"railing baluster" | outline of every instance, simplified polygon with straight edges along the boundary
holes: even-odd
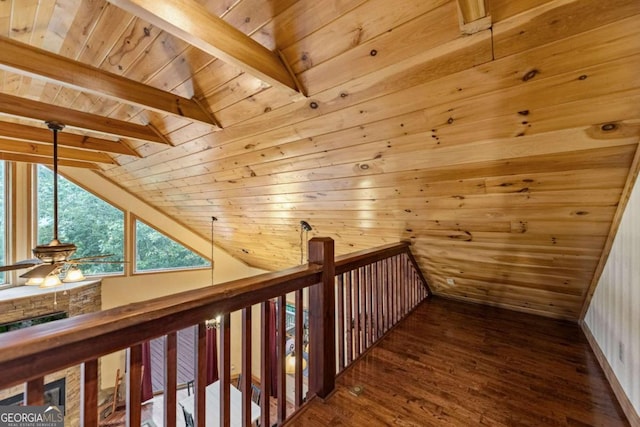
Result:
[[[205,427],[206,417],[206,375],[207,371],[206,348],[206,329],[207,327],[205,322],[201,322],[196,329],[196,360],[197,372],[195,373],[194,404],[195,413],[194,414],[195,423],[197,427]]]
[[[358,272],[359,279],[360,285],[361,317],[361,331],[362,329],[361,348],[362,348],[361,353],[368,348],[369,344],[368,340],[367,317],[368,312],[367,301],[367,280],[366,271],[365,267],[359,267]]]
[[[242,392],[242,425],[245,427],[251,426],[251,396],[252,392],[251,385],[251,381],[252,375],[251,371],[252,355],[252,325],[252,307],[250,306],[242,309],[242,383],[239,385]]]
[[[357,270],[351,271],[353,279],[353,317],[354,321],[353,334],[353,347],[354,345],[353,357],[356,358],[360,355],[360,314],[362,311],[360,308],[360,282]]]
[[[278,358],[277,371],[277,397],[278,401],[277,410],[277,416],[278,424],[282,424],[286,418],[286,381],[285,360],[287,348],[286,347],[286,297],[283,295],[278,298],[277,335],[278,344],[277,347]]]
[[[303,325],[303,314],[304,310],[303,303],[303,294],[302,290],[295,291],[295,348],[295,355],[294,392],[294,403],[296,411],[302,404],[303,400],[302,363],[304,358]]]
[[[353,331],[354,325],[352,309],[352,289],[351,272],[347,272],[342,275],[345,277],[346,285],[345,293],[346,295],[346,331],[346,347],[347,351],[346,358],[346,367],[352,362],[354,358],[353,353]]]
[[[231,360],[230,351],[231,343],[230,314],[227,313],[222,315],[219,329],[220,333],[221,352],[220,363],[221,370],[219,382],[220,390],[220,425],[224,427],[230,427],[230,393],[229,389],[230,385],[231,367]]]
[[[377,263],[370,266],[371,270],[371,284],[372,294],[371,299],[372,303],[372,338],[374,342],[377,341],[379,333],[378,328],[379,323],[378,322],[379,307],[378,304],[378,294]]]
[[[270,426],[270,405],[271,383],[271,365],[270,342],[271,339],[269,330],[270,314],[271,308],[268,300],[261,303],[261,398],[261,426]]]
[[[80,416],[81,422],[84,427],[95,427],[98,423],[98,410],[97,406],[98,402],[98,393],[99,389],[98,378],[98,359],[92,359],[85,362],[81,365],[81,381],[80,398],[82,404],[80,408],[81,411]]]
[[[25,392],[27,405],[42,405],[44,401],[44,377],[39,377],[27,382]]]
[[[367,300],[368,308],[367,312],[368,326],[368,340],[369,346],[373,345],[374,341],[374,329],[373,331],[374,323],[373,314],[374,310],[373,305],[373,289],[372,266],[370,265],[365,266],[367,281]]]
[[[177,332],[173,332],[166,335],[165,342],[165,363],[164,370],[165,374],[164,395],[164,422],[166,427],[176,427],[176,417],[177,397],[176,393],[177,387]]]
[[[137,344],[129,348],[127,379],[127,417],[129,421],[129,426],[137,426],[141,424],[141,394],[142,390],[141,386],[142,380],[142,344]]]
[[[337,278],[337,319],[338,355],[338,372],[341,372],[345,366],[345,322],[344,279],[344,275],[340,274]]]

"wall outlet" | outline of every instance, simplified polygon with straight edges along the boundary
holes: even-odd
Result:
[[[455,285],[455,280],[452,278],[446,278],[446,283],[449,285]]]

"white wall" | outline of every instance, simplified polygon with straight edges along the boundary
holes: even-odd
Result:
[[[60,168],[60,172],[67,178],[125,210],[125,215],[133,214],[188,247],[206,256],[211,256],[211,241],[196,234],[184,226],[116,185],[93,172],[84,169],[68,168]],[[104,277],[102,286],[102,308],[106,309],[211,285],[211,269],[203,269],[141,274],[111,277]],[[263,273],[266,271],[248,266],[216,246],[214,252],[214,285]],[[119,367],[123,371],[125,358],[123,352],[101,358],[102,387],[108,387],[114,383],[116,371]],[[236,371],[241,367],[241,324],[239,312],[232,315],[232,330],[231,359]],[[259,306],[253,309],[252,324],[255,338],[259,336]],[[259,351],[254,351],[253,363],[255,375],[259,373]],[[254,349],[260,342],[254,338]]]
[[[636,412],[640,414],[640,184],[636,184],[625,211],[607,262],[584,320],[606,358]]]

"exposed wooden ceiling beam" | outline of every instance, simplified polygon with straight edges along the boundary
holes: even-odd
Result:
[[[53,149],[52,145],[13,140],[0,137],[0,151],[5,152],[42,156],[53,157]],[[59,159],[65,159],[85,161],[110,164],[117,164],[108,154],[99,152],[82,150],[64,147],[59,147],[58,152]]]
[[[0,36],[0,69],[27,75],[83,91],[110,98],[122,102],[136,105],[140,107],[213,125],[218,126],[212,114],[208,112],[198,103],[193,100],[178,96],[170,93],[82,63]]]
[[[484,0],[458,0],[458,2],[463,19],[465,23],[469,23],[481,18],[485,17],[487,15]]]
[[[460,27],[463,33],[471,34],[490,28],[492,24],[491,19],[486,9],[485,0],[458,0],[458,5],[460,21]]]
[[[48,157],[33,155],[28,155],[12,153],[8,153],[0,151],[0,160],[31,163],[40,164],[51,165],[53,164],[52,157]],[[59,159],[58,164],[61,166],[65,166],[92,169],[100,169],[95,163],[80,161],[63,159]]]
[[[107,0],[113,4],[202,50],[276,87],[283,89],[300,98],[304,97],[297,88],[295,80],[278,56],[248,36],[218,17],[208,12],[204,6],[193,0]]]
[[[167,139],[152,127],[119,120],[40,102],[5,94],[0,94],[0,113],[43,121],[56,120],[70,127],[87,130],[91,130],[118,137],[130,138],[147,142],[168,143]]]
[[[58,133],[58,144],[62,146],[66,146],[86,150],[105,152],[124,155],[129,155],[137,157],[142,157],[121,140],[114,141],[65,132]],[[37,127],[16,123],[0,121],[0,137],[43,143],[52,143],[52,132],[48,129],[44,127]]]

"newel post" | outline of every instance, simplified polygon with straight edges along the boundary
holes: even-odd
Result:
[[[335,268],[334,241],[330,238],[316,238],[309,240],[308,252],[310,264],[319,264],[323,266],[322,280],[319,284],[309,287],[309,332],[310,336],[309,350],[310,366],[309,389],[311,394],[315,394],[321,398],[326,398],[334,390],[336,370],[335,359],[336,352],[335,347]]]

